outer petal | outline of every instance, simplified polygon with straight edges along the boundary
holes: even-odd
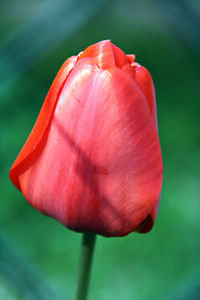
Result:
[[[155,123],[157,128],[158,128],[157,121],[157,113],[156,106],[155,91],[153,81],[151,76],[148,70],[142,66],[134,62],[132,64],[135,70],[135,79],[138,84],[142,90],[147,100],[151,114]],[[151,230],[155,221],[156,216],[159,208],[160,200],[160,196],[158,201],[155,205],[152,211],[138,228],[137,231],[141,233],[145,233]]]
[[[156,203],[153,208],[151,212],[146,218],[138,227],[136,230],[137,232],[141,233],[145,233],[149,232],[152,228],[154,224],[158,211],[160,204],[160,196],[158,200]]]
[[[33,165],[31,165],[19,175],[19,182],[26,199],[35,207],[45,213],[57,219],[66,226],[77,231],[91,231],[107,236],[123,236],[135,230],[144,219],[150,214],[158,200],[160,193],[162,181],[162,162],[158,136],[144,94],[132,78],[122,70],[115,68],[108,71],[100,70],[86,58],[80,60],[65,83],[59,98],[43,148],[39,154]]]
[[[77,58],[74,56],[67,59],[59,71],[47,95],[37,120],[32,131],[27,140],[25,144],[14,163],[9,173],[10,178],[15,186],[20,189],[18,178],[18,174],[25,168],[26,169],[38,155],[38,153],[42,147],[42,143],[50,122],[58,99],[60,92],[70,72],[74,66],[76,62]]]
[[[153,118],[156,125],[157,127],[157,115],[156,106],[155,93],[153,81],[150,74],[147,69],[142,66],[137,66],[139,67],[135,67],[135,79],[138,84],[142,90],[148,102],[151,114]]]

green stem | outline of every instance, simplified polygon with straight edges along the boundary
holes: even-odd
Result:
[[[81,256],[80,263],[78,280],[77,289],[75,300],[86,300],[87,298],[89,284],[91,269],[92,262],[95,244],[96,239],[96,235],[92,233],[84,233],[83,236],[82,243]]]

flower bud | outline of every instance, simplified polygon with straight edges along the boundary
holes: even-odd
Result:
[[[107,39],[91,46],[76,56],[67,59],[57,75],[50,89],[31,133],[13,165],[9,174],[14,185],[21,191],[28,202],[39,211],[56,219],[68,228],[80,232],[92,232],[107,236],[124,236],[133,231],[144,232],[150,231],[155,220],[159,204],[162,182],[162,160],[157,127],[156,106],[153,81],[147,69],[134,62],[135,55],[127,55]]]

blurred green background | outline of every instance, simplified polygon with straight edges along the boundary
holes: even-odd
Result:
[[[29,206],[21,194],[10,182],[8,176],[9,169],[30,132],[48,90],[58,70],[67,57],[78,53],[91,44],[107,38],[128,53],[136,53],[136,61],[148,68],[154,80],[157,98],[159,128],[164,164],[164,181],[160,211],[154,229],[148,235],[131,234],[123,238],[106,238],[98,237],[94,261],[89,299],[103,300],[122,299],[147,300],[173,300],[186,299],[195,300],[200,299],[200,182],[200,124],[199,120],[200,100],[200,0],[166,1],[137,1],[125,0],[121,1],[69,0],[46,0],[28,1],[0,0],[0,138],[1,142],[0,153],[0,182],[1,198],[0,221],[0,299],[29,299],[72,299],[75,290],[81,238],[80,234],[69,231],[53,219],[44,216]]]

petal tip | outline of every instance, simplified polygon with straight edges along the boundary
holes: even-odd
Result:
[[[80,54],[79,59],[85,58],[86,57],[90,57],[94,58],[95,61],[99,68],[103,69],[107,69],[115,67],[121,68],[125,65],[130,64],[130,60],[129,59],[123,51],[112,43],[110,39],[106,40],[104,40],[92,45],[87,48]]]

